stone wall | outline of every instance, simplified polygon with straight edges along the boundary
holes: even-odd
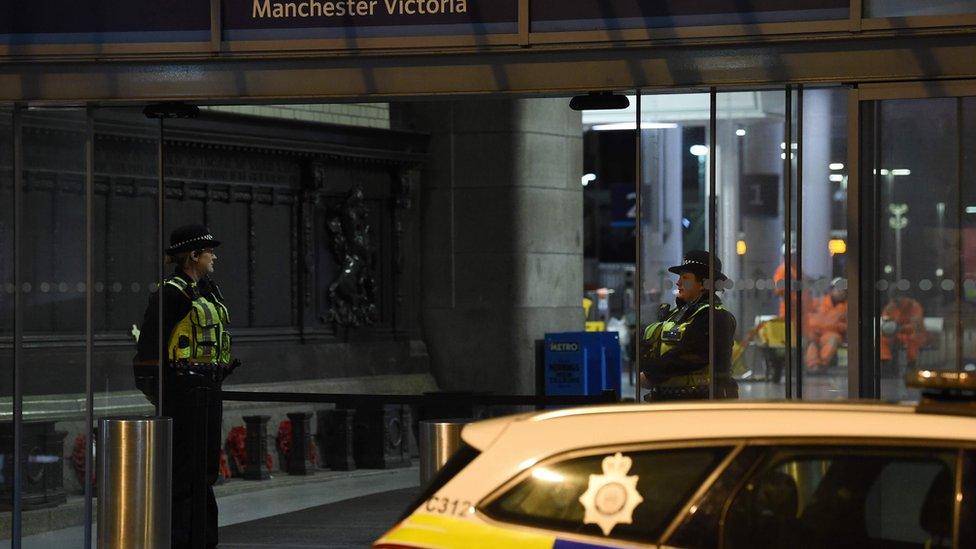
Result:
[[[396,125],[431,133],[430,162],[422,186],[423,259],[423,327],[431,358],[431,369],[441,389],[531,394],[535,385],[534,341],[548,332],[575,331],[583,329],[581,301],[583,265],[582,250],[582,134],[580,114],[570,110],[565,99],[532,99],[528,100],[474,100],[428,103],[398,104],[391,117]]]

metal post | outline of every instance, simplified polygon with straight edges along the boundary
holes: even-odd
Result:
[[[792,101],[792,87],[788,84],[785,89],[785,133],[784,142],[785,146],[784,159],[784,230],[785,274],[784,279],[786,356],[785,399],[792,399],[793,367],[793,359],[794,349],[792,336],[794,315],[793,308],[793,273],[791,237],[792,233]]]
[[[717,89],[713,86],[710,90],[710,112],[708,157],[709,161],[709,188],[708,213],[709,245],[708,286],[709,311],[708,315],[709,329],[708,351],[709,355],[708,373],[709,377],[709,400],[715,400],[715,362],[716,358],[715,325],[715,293],[719,288],[716,279],[715,259],[718,252],[717,245],[717,184],[716,180],[717,170],[716,159],[717,135]]]
[[[13,240],[15,297],[14,298],[13,385],[12,419],[13,423],[13,466],[12,515],[11,536],[13,549],[21,548],[22,524],[22,484],[21,480],[23,475],[21,442],[23,434],[22,422],[23,416],[22,371],[23,327],[23,282],[21,274],[21,263],[23,247],[20,241],[23,231],[23,167],[22,112],[23,106],[15,105],[12,113],[14,186],[13,193],[14,219]]]
[[[848,194],[847,198],[848,258],[846,275],[848,280],[848,315],[847,326],[848,348],[848,398],[856,398],[860,395],[862,359],[860,319],[862,304],[862,281],[859,270],[862,258],[859,213],[861,199],[860,192],[860,108],[859,91],[855,86],[847,92],[847,136]]]
[[[85,525],[84,530],[85,548],[91,547],[93,518],[92,479],[93,458],[92,453],[92,437],[94,422],[93,374],[94,318],[94,174],[94,123],[92,110],[86,110],[86,150],[85,213],[86,233],[85,278],[86,344],[85,354],[86,372],[85,382],[86,386],[85,455],[84,468],[85,472],[84,481],[85,503],[84,509]]]
[[[956,215],[957,239],[956,266],[955,303],[956,321],[955,325],[956,355],[955,367],[957,371],[963,371],[963,329],[962,306],[964,298],[964,281],[965,271],[963,263],[963,231],[964,223],[963,219],[964,173],[965,167],[963,150],[964,133],[963,129],[964,119],[964,107],[963,98],[956,98],[957,108],[956,124],[957,128],[957,208]]]
[[[424,486],[462,445],[461,433],[468,420],[445,420],[441,421],[420,421],[420,484]]]
[[[98,549],[126,549],[136,547],[148,549],[165,549],[171,546],[172,419],[168,418],[106,418],[99,421],[98,522]]]
[[[643,289],[644,285],[642,259],[642,191],[643,187],[642,152],[642,135],[641,124],[642,120],[641,89],[637,88],[636,92],[635,137],[636,144],[635,159],[636,165],[635,182],[636,186],[635,203],[635,246],[636,250],[635,259],[634,293],[636,310],[635,315],[636,330],[635,355],[633,363],[633,367],[636,372],[635,379],[635,402],[641,402],[640,360],[644,334],[642,314]]]
[[[163,254],[165,249],[164,236],[165,196],[164,169],[164,117],[160,117],[157,148],[157,212],[158,216],[157,231],[157,259],[159,263],[157,287],[158,305],[157,327],[158,347],[156,408],[156,417],[163,417],[163,385],[164,369],[166,358],[166,344],[164,330],[164,313],[163,286],[165,274],[165,263]]]
[[[796,165],[796,206],[797,210],[796,223],[796,243],[798,294],[796,306],[796,316],[798,320],[798,327],[796,335],[797,360],[796,379],[796,399],[802,399],[802,380],[804,365],[803,340],[803,303],[804,287],[802,241],[803,243],[803,177],[802,173],[803,165],[803,85],[797,85],[797,142]]]

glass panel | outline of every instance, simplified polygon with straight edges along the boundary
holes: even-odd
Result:
[[[632,28],[666,28],[711,25],[751,25],[765,23],[846,19],[849,15],[849,0],[764,0],[744,4],[726,1],[697,4],[668,0],[640,0],[603,5],[592,2],[567,2],[556,0],[536,0],[532,3],[531,16],[532,32],[553,32],[595,30],[608,31]]]
[[[40,111],[24,111],[22,132],[24,201],[24,231],[19,243],[23,248],[22,259],[25,350],[21,363],[21,385],[23,392],[23,532],[32,534],[24,538],[25,546],[43,546],[55,540],[58,544],[78,546],[84,540],[84,475],[75,474],[79,467],[84,467],[84,447],[77,451],[73,442],[86,432],[85,291],[85,199],[87,116],[85,111],[62,110]],[[63,520],[51,521],[52,507]]]
[[[487,507],[484,511],[495,519],[539,527],[595,536],[611,535],[615,538],[650,542],[657,539],[674,515],[729,450],[725,448],[696,448],[692,449],[639,452],[612,455],[602,454],[577,458],[553,464],[544,464],[533,467],[529,476]],[[633,523],[615,521],[599,526],[589,519],[607,506],[622,510],[603,514],[613,515],[619,512],[633,519]],[[633,488],[625,489],[622,483],[599,484],[600,476],[617,469],[634,481]],[[632,513],[637,504],[641,506],[639,513]]]
[[[0,425],[4,431],[0,441],[0,546],[10,546],[13,497],[12,497],[11,466],[13,462],[12,417],[13,381],[14,282],[14,207],[13,194],[14,186],[12,108],[0,107],[0,404]]]
[[[792,347],[786,343],[784,284],[785,265],[784,220],[784,163],[787,145],[784,139],[785,90],[768,90],[717,94],[717,139],[718,245],[719,256],[731,283],[722,294],[723,303],[737,319],[736,342],[732,372],[739,381],[740,398],[785,398],[785,385],[786,353]]]
[[[156,252],[157,208],[158,125],[136,109],[101,109],[94,111],[96,134],[94,145],[95,200],[94,253],[94,315],[96,348],[93,367],[94,413],[96,425],[99,418],[109,416],[153,416],[154,408],[140,388],[155,390],[155,385],[147,374],[155,374],[155,366],[133,366],[137,337],[142,337],[143,317],[150,294],[154,290],[161,258]],[[73,441],[75,448],[82,448],[86,441],[79,436]]]
[[[865,256],[865,261],[873,261],[874,280],[865,282],[875,289],[866,309],[875,321],[875,341],[871,373],[879,373],[880,380],[867,380],[880,388],[880,397],[887,399],[917,398],[917,391],[906,391],[901,378],[906,370],[919,367],[956,369],[966,362],[964,314],[968,318],[968,306],[964,305],[967,272],[962,248],[966,234],[959,231],[966,207],[960,199],[960,189],[965,188],[960,170],[963,160],[960,146],[967,139],[965,117],[973,116],[956,97],[914,100],[890,100],[870,104],[866,111],[873,115],[865,148],[869,152],[863,175],[864,201],[876,200],[873,238],[864,240],[874,244],[874,256]]]
[[[636,323],[636,304],[634,283],[636,251],[636,118],[636,96],[629,95],[630,107],[618,110],[588,110],[582,112],[583,136],[583,290],[585,319],[589,328],[615,330],[620,336],[622,354],[621,395],[625,398],[635,399]]]
[[[863,14],[867,18],[925,16],[976,13],[976,1],[972,0],[864,0]]]
[[[710,114],[709,94],[643,95],[641,112],[642,230],[643,245],[640,258],[643,270],[640,297],[644,337],[642,367],[648,388],[654,395],[644,397],[656,400],[676,400],[708,397],[707,378],[703,384],[700,374],[707,367],[708,345],[708,309],[692,314],[699,309],[682,297],[692,296],[691,301],[701,304],[705,294],[698,294],[702,281],[689,274],[688,291],[679,295],[677,283],[679,276],[668,269],[682,264],[687,252],[706,250],[708,235],[706,209],[708,197],[708,129]]]
[[[841,540],[853,547],[951,547],[956,452],[950,451],[850,448],[809,449],[797,448],[779,450],[750,480],[732,502],[725,518],[724,547],[771,547],[826,546]]]

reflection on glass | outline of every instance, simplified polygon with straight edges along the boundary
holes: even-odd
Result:
[[[86,111],[61,110],[57,111],[28,111],[23,114],[23,233],[19,238],[22,262],[25,345],[21,361],[21,386],[23,390],[23,439],[22,520],[25,545],[35,543],[33,536],[43,536],[48,529],[74,527],[61,534],[61,538],[76,546],[82,544],[84,511],[84,444],[76,448],[76,439],[85,435],[86,379],[84,335],[85,331],[85,192],[87,121]],[[47,520],[52,508],[66,519],[56,525]]]
[[[0,428],[3,432],[0,436],[0,526],[0,544],[7,545],[11,535],[12,485],[10,481],[10,467],[13,457],[12,422],[13,342],[14,314],[14,267],[13,263],[14,225],[13,192],[14,185],[12,127],[12,111],[8,108],[0,108],[0,404]]]
[[[864,17],[869,18],[893,17],[948,15],[976,13],[976,1],[972,0],[864,0]]]

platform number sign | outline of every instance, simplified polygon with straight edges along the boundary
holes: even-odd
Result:
[[[747,174],[742,177],[740,188],[740,208],[743,215],[762,217],[777,217],[779,210],[779,198],[780,176],[776,174]]]

